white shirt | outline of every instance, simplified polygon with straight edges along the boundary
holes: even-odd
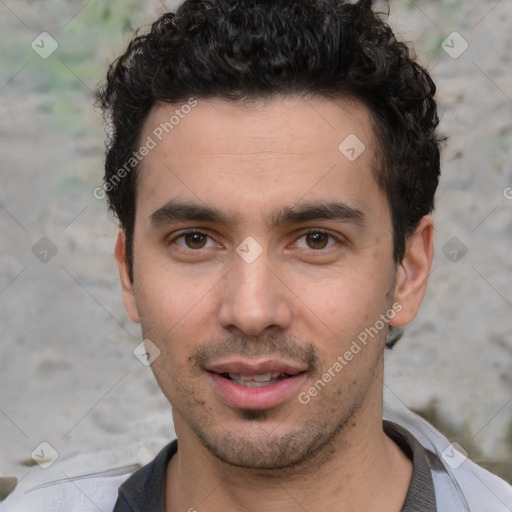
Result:
[[[438,512],[512,512],[512,487],[508,483],[477,465],[454,450],[448,439],[422,418],[403,406],[390,407],[385,405],[383,417],[400,425],[409,431],[425,449],[435,456],[438,464],[432,469]],[[111,468],[104,471],[85,474],[76,474],[69,466],[82,467],[79,456],[60,465],[58,460],[54,464],[52,473],[45,473],[45,481],[36,483],[34,479],[24,479],[10,496],[0,503],[0,512],[111,512],[117,499],[119,487],[138,466]],[[61,479],[56,480],[59,470]],[[65,474],[70,478],[61,478]],[[61,469],[66,464],[66,470]]]

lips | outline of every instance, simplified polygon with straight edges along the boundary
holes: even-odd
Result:
[[[303,365],[291,362],[279,360],[272,360],[271,359],[254,361],[246,360],[235,360],[225,361],[205,366],[206,370],[213,373],[222,374],[260,375],[271,373],[283,373],[289,375],[295,375],[308,369]]]
[[[306,377],[305,372],[307,368],[297,363],[279,360],[261,360],[257,361],[239,360],[231,360],[209,365],[205,368],[209,374],[214,388],[220,399],[231,407],[247,409],[268,409],[281,404],[296,393],[302,385]]]

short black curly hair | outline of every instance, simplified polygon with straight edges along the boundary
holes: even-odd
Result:
[[[125,53],[110,65],[106,81],[98,95],[110,130],[106,157],[104,183],[111,209],[119,220],[126,234],[128,263],[133,280],[133,240],[137,170],[123,174],[123,180],[112,181],[138,148],[143,124],[155,102],[177,103],[196,98],[219,98],[236,102],[285,94],[307,97],[348,98],[362,102],[371,113],[378,152],[378,160],[374,173],[377,182],[386,195],[390,206],[393,230],[394,260],[400,263],[405,253],[406,240],[423,217],[432,211],[440,172],[440,139],[436,135],[438,116],[434,97],[436,88],[428,72],[415,61],[405,43],[399,41],[381,16],[373,11],[371,0],[360,0],[352,4],[346,0],[185,0],[175,13],[165,13],[153,24],[148,34],[134,36]]]

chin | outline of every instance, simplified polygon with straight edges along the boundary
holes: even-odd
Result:
[[[279,430],[279,426],[269,426],[265,429],[260,423],[266,420],[267,411],[242,410],[238,412],[247,425],[238,432],[228,432],[221,428],[219,432],[207,431],[196,432],[203,446],[216,458],[224,463],[235,467],[266,472],[280,470],[295,470],[310,463],[313,458],[321,458],[325,463],[327,456],[324,452],[330,452],[327,447],[337,436],[342,429],[344,425],[337,425],[335,429],[317,421],[312,421],[306,424],[300,430],[295,429],[285,432]]]

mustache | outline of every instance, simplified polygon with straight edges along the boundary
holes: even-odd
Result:
[[[202,371],[211,362],[234,355],[254,358],[259,357],[274,357],[297,361],[305,364],[309,370],[318,370],[321,365],[319,356],[315,347],[312,343],[299,343],[292,337],[269,333],[256,337],[250,337],[233,335],[215,342],[202,345],[196,348],[188,358],[195,370]]]

